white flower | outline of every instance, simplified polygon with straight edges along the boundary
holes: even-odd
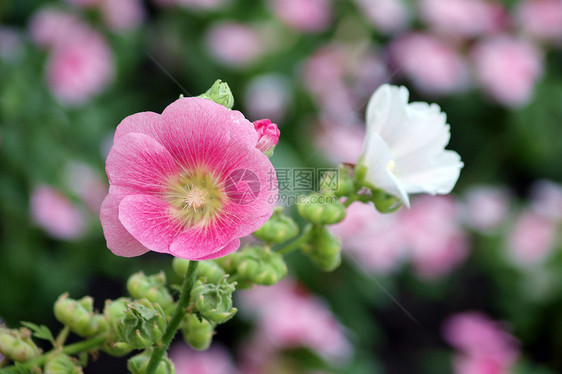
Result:
[[[366,167],[365,181],[369,184],[399,198],[409,208],[409,193],[447,194],[452,190],[459,176],[460,169],[464,166],[456,152],[443,149],[450,140],[450,128],[446,121],[446,116],[438,105],[421,102],[408,103],[409,91],[405,88],[385,84],[378,88],[373,94],[368,104],[366,114],[367,132],[363,153],[359,161],[359,165]]]

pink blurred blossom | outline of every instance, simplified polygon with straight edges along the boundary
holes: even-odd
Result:
[[[465,60],[455,48],[432,35],[417,32],[404,35],[392,41],[389,47],[389,57],[393,66],[405,75],[421,90],[434,94],[443,94],[465,90],[468,84],[468,70]]]
[[[288,26],[296,30],[309,33],[319,32],[325,30],[330,24],[332,16],[331,13],[331,4],[330,0],[270,0],[274,11],[277,17]]]
[[[51,187],[44,185],[40,185],[32,191],[30,204],[31,214],[33,221],[53,237],[66,240],[75,239],[83,235],[85,231],[85,221],[81,213],[75,205],[59,191]]]
[[[366,269],[379,274],[387,274],[397,269],[406,259],[406,241],[399,220],[399,213],[385,214],[379,213],[372,204],[366,204],[355,202],[348,207],[346,217],[342,222],[330,227],[331,231],[342,239],[344,254],[353,259],[358,265],[365,266]]]
[[[366,103],[374,91],[382,84],[386,82],[389,77],[389,71],[387,65],[378,52],[374,49],[369,49],[359,59],[355,65],[351,70],[354,82],[353,85],[353,91],[358,102],[362,103]]]
[[[108,189],[108,185],[92,167],[82,162],[73,161],[65,166],[64,173],[65,184],[75,195],[79,196],[87,207],[95,214],[99,214],[101,204],[107,193]]]
[[[318,95],[327,93],[335,87],[340,86],[344,78],[346,67],[347,55],[343,47],[337,44],[328,44],[315,51],[305,62],[302,69],[303,82],[306,88],[310,91]]]
[[[249,117],[254,118],[270,118],[274,121],[279,121],[283,118],[290,100],[289,84],[286,77],[280,74],[267,74],[253,78],[248,85],[244,98],[246,108],[247,108]]]
[[[542,74],[542,54],[535,46],[524,40],[502,35],[478,42],[471,52],[477,78],[485,91],[499,102],[507,106],[514,107],[523,106],[531,100],[535,83]]]
[[[325,157],[333,163],[338,164],[344,162],[351,163],[355,163],[361,155],[365,136],[365,129],[357,125],[336,123],[332,121],[324,121],[319,127],[314,137],[314,141],[317,148],[321,150]]]
[[[485,315],[479,312],[465,312],[453,316],[447,320],[443,326],[443,338],[451,345],[459,351],[454,361],[455,374],[507,374],[511,372],[510,368],[518,358],[519,352],[516,339],[504,330],[500,324],[491,320]]]
[[[280,349],[304,346],[311,348],[326,358],[338,362],[349,357],[351,351],[351,347],[343,332],[342,328],[325,304],[289,279],[286,279],[273,286],[267,287],[258,286],[248,291],[244,291],[242,295],[242,308],[257,314],[258,318],[258,335],[263,334],[264,344],[269,343]]]
[[[32,40],[38,45],[44,48],[50,48],[67,43],[69,39],[76,39],[83,35],[91,34],[92,30],[75,15],[55,8],[46,7],[39,10],[32,17],[29,26],[29,30]]]
[[[537,264],[545,260],[554,248],[554,243],[557,232],[557,227],[555,223],[549,219],[536,214],[532,212],[527,211],[522,213],[516,222],[508,238],[508,248],[511,259],[517,264],[523,266]]]
[[[169,356],[175,367],[177,374],[236,374],[238,372],[228,352],[222,346],[215,344],[209,349],[205,351],[196,351],[183,343],[172,346]]]
[[[261,151],[266,154],[272,150],[279,142],[280,132],[276,124],[271,122],[271,120],[267,119],[261,119],[263,120],[254,121],[253,124],[257,133],[259,137],[258,142],[256,147]]]
[[[557,41],[562,41],[562,0],[525,0],[518,4],[517,14],[519,22],[524,29],[532,35],[542,39]]]
[[[465,193],[462,211],[463,215],[463,220],[466,225],[477,230],[487,232],[495,229],[506,219],[510,208],[511,196],[509,192],[506,188],[487,186],[478,186],[472,188]]]
[[[500,4],[496,2],[481,0],[421,0],[419,3],[419,10],[421,18],[427,22],[431,27],[447,36],[455,36],[472,37],[484,34],[498,31],[504,27],[507,20],[506,12]]]
[[[554,221],[562,222],[562,185],[548,180],[542,180],[537,182],[532,186],[531,197],[531,210],[539,215]]]
[[[378,29],[385,33],[391,34],[402,30],[407,26],[409,19],[408,9],[402,0],[355,0],[365,17]]]
[[[401,223],[403,227],[403,232],[414,268],[420,277],[427,278],[433,278],[441,276],[447,273],[464,261],[468,253],[469,248],[466,236],[459,223],[459,205],[451,196],[436,196],[422,195],[413,201],[410,209],[401,211]]]
[[[119,32],[123,32],[131,30],[139,26],[145,18],[145,10],[142,3],[142,0],[101,0],[101,7],[104,23],[112,30]]]
[[[263,48],[258,31],[254,28],[244,24],[231,21],[226,21],[216,24],[211,27],[206,37],[207,46],[211,55],[217,59],[221,63],[235,67],[240,67],[252,64],[263,52]]]
[[[47,77],[49,87],[56,98],[63,103],[72,106],[77,106],[83,104],[92,97],[102,92],[111,81],[114,75],[113,55],[106,42],[102,36],[96,32],[92,31],[86,34],[72,37],[66,41],[55,46],[50,56],[47,68]]]

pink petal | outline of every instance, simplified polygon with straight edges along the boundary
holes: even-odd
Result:
[[[106,171],[108,175],[110,184],[130,188],[142,193],[160,191],[165,184],[168,176],[178,173],[178,168],[169,152],[153,138],[144,134],[138,133],[130,133],[120,138],[118,142],[113,146],[108,156],[106,163]]]
[[[126,257],[132,257],[141,255],[145,253],[149,250],[133,237],[123,226],[119,220],[119,205],[122,199],[131,192],[126,189],[114,186],[110,186],[109,194],[105,198],[101,206],[100,214],[100,218],[103,230],[107,243],[107,247],[116,255]]]
[[[236,234],[237,226],[233,225],[232,222],[227,223],[221,222],[214,222],[210,225],[205,227],[196,226],[188,229],[176,237],[170,245],[170,252],[172,255],[186,259],[194,260],[221,257],[218,255],[226,246],[233,245],[232,242],[237,240]],[[229,247],[226,249],[232,251],[236,250]]]
[[[124,136],[130,133],[140,133],[148,135],[157,139],[157,134],[162,131],[161,129],[162,125],[161,116],[155,112],[142,112],[131,115],[122,120],[120,124],[117,126],[114,137],[114,143],[116,143]]]
[[[227,245],[218,251],[193,260],[199,261],[217,258],[225,256],[232,253],[237,250],[240,246],[240,241],[239,239],[235,239],[227,244]]]
[[[173,217],[170,205],[160,198],[152,195],[147,195],[138,194],[125,196],[119,205],[119,219],[127,231],[142,244],[151,250],[164,253],[170,253],[169,247],[173,240],[183,228]]]

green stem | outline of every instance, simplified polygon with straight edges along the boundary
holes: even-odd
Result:
[[[293,241],[278,249],[277,248],[277,253],[281,254],[283,255],[288,253],[299,248],[308,241],[312,231],[312,226],[307,226],[304,230],[300,237],[299,237]]]
[[[190,261],[189,264],[182,288],[179,301],[172,317],[165,331],[160,344],[154,348],[148,365],[145,374],[154,374],[157,368],[175,335],[184,316],[190,300],[190,294],[196,279],[198,261]]]
[[[57,348],[59,348],[63,346],[70,331],[70,328],[67,326],[65,326],[58,335],[54,343],[54,347]]]
[[[56,348],[42,355],[28,361],[19,365],[23,368],[30,368],[42,366],[50,355],[56,352],[61,352],[68,355],[72,355],[83,352],[91,350],[99,346],[107,340],[107,335],[102,335],[69,345],[62,348]]]

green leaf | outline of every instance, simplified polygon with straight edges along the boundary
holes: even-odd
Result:
[[[30,322],[22,321],[21,324],[26,327],[33,331],[33,336],[39,339],[47,340],[51,342],[54,347],[55,343],[55,340],[51,332],[48,328],[48,327],[44,325],[40,325],[40,326]]]

